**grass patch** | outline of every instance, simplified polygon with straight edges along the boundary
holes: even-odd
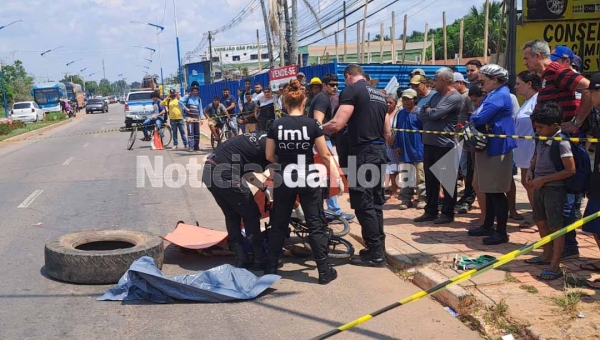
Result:
[[[517,278],[513,277],[510,273],[506,272],[505,275],[505,281],[515,283],[520,283],[520,282]]]
[[[585,287],[587,286],[586,279],[576,276],[573,274],[568,274],[565,278],[565,282],[568,287]]]
[[[538,289],[531,285],[522,285],[518,288],[520,288],[528,292],[529,293],[533,294],[537,294],[539,292]]]
[[[45,120],[40,122],[34,123],[29,123],[25,124],[19,121],[14,121],[12,126],[8,128],[4,126],[9,124],[0,124],[0,130],[4,133],[0,133],[0,141],[17,136],[24,133],[32,131],[51,125],[55,124],[66,119],[65,115],[59,112],[51,112],[53,113],[48,113]]]
[[[493,306],[486,307],[483,317],[483,320],[489,325],[493,326],[494,328],[502,333],[511,333],[517,338],[528,338],[527,331],[528,324],[521,323],[511,319],[508,313],[508,306],[503,299],[499,303]]]
[[[563,309],[564,312],[574,316],[577,311],[578,304],[583,296],[587,296],[588,294],[580,290],[575,290],[571,291],[565,291],[563,295],[558,297],[553,297],[552,300],[554,304]]]

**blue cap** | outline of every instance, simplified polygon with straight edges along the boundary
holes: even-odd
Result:
[[[552,53],[550,57],[552,61],[556,61],[562,58],[570,58],[568,59],[572,61],[576,58],[572,50],[566,46],[557,46]]]

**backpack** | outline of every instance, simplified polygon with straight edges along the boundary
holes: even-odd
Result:
[[[582,145],[576,144],[571,141],[569,141],[572,151],[576,170],[576,174],[564,180],[565,188],[568,194],[585,194],[589,188],[591,173],[591,162],[588,154]],[[561,160],[559,146],[560,142],[554,141],[553,140],[550,151],[550,156],[556,170],[559,171],[565,170]],[[571,138],[568,134],[561,132],[559,137],[566,138]]]

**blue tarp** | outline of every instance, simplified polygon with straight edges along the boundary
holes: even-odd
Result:
[[[185,275],[168,278],[157,268],[152,257],[144,256],[132,263],[129,269],[118,282],[117,287],[110,289],[102,296],[96,300],[103,301],[108,300],[119,301],[146,300],[158,303],[171,303],[177,300],[186,300],[202,302],[225,302],[254,299],[282,277],[278,275],[265,275],[258,277],[245,269],[234,267],[228,264],[222,265],[194,275]]]

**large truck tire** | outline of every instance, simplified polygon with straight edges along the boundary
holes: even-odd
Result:
[[[153,258],[158,268],[162,268],[164,253],[163,240],[159,237],[142,232],[121,230],[99,230],[97,231],[85,231],[68,234],[50,239],[45,243],[45,273],[49,276],[60,281],[83,284],[105,284],[116,283],[129,268],[134,261],[144,256],[149,256]]]

